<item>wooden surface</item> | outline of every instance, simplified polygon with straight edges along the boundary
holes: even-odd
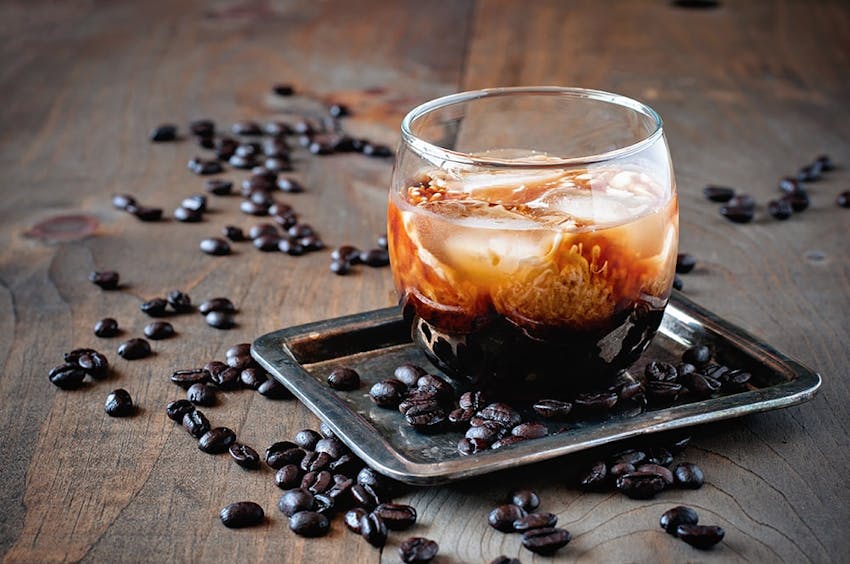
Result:
[[[581,493],[565,485],[571,458],[440,488],[418,490],[405,498],[419,509],[420,523],[412,532],[438,540],[443,563],[488,561],[502,552],[529,561],[549,561],[521,549],[517,536],[502,535],[485,525],[486,512],[514,486],[533,486],[574,537],[557,561],[850,561],[850,488],[850,321],[850,212],[834,205],[834,196],[850,187],[850,8],[846,2],[725,2],[716,10],[681,10],[662,0],[609,3],[593,1],[298,2],[232,1],[60,2],[8,0],[0,4],[0,179],[0,477],[0,553],[8,562],[87,561],[170,561],[397,562],[398,533],[381,553],[335,522],[328,538],[304,541],[292,534],[275,506],[279,493],[269,471],[246,474],[225,456],[209,457],[162,414],[165,403],[181,394],[166,378],[171,371],[221,357],[227,347],[276,328],[394,304],[389,269],[361,269],[344,279],[328,273],[328,252],[293,258],[240,246],[237,255],[216,259],[197,252],[198,241],[230,221],[247,227],[254,222],[236,210],[237,198],[212,200],[214,210],[203,224],[143,224],[110,208],[109,193],[122,190],[169,211],[202,184],[184,165],[197,152],[192,142],[154,146],[145,140],[156,123],[210,116],[223,125],[242,118],[271,118],[282,104],[268,93],[274,82],[293,82],[297,89],[352,105],[351,131],[394,144],[401,116],[418,102],[464,89],[503,85],[564,84],[611,90],[645,100],[662,114],[673,155],[681,201],[681,248],[698,256],[700,267],[685,279],[687,295],[819,371],[825,379],[821,393],[809,404],[699,429],[687,458],[703,466],[709,483],[697,492],[668,491],[651,502],[636,502],[619,495]],[[297,163],[308,192],[287,198],[332,246],[352,242],[365,247],[383,229],[390,164],[350,154]],[[102,316],[116,316],[128,335],[138,335],[147,320],[137,311],[140,300],[184,288],[196,300],[223,294],[237,301],[239,328],[225,333],[206,327],[198,315],[174,318],[179,337],[154,344],[156,357],[129,363],[113,354],[118,341],[93,338],[90,326]],[[765,202],[776,194],[776,180],[823,152],[843,166],[811,188],[812,208],[782,224],[765,217],[746,227],[726,222],[699,192],[706,183],[731,184]],[[302,406],[242,392],[225,394],[218,407],[206,410],[215,424],[231,426],[245,442],[260,448],[317,422]],[[60,392],[45,377],[63,351],[91,345],[106,351],[115,368],[112,378],[77,392]],[[663,509],[682,503],[698,508],[704,521],[724,526],[727,540],[711,553],[698,552],[662,533],[656,522]],[[60,214],[86,214],[100,222],[94,236],[51,244],[23,236],[34,224]],[[216,513],[228,502],[244,499],[259,501],[271,519],[261,528],[234,532],[221,527]],[[143,410],[127,421],[105,417],[102,399],[115,387],[128,388]],[[122,292],[103,293],[85,280],[90,269],[119,269],[128,287]]]

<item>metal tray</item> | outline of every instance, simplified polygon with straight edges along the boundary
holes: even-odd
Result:
[[[368,390],[374,382],[390,377],[395,366],[410,362],[439,373],[411,341],[409,327],[396,308],[387,308],[279,330],[256,339],[251,354],[345,442],[361,458],[378,472],[401,481],[420,485],[437,484],[507,468],[532,463],[643,434],[665,431],[798,404],[811,399],[822,382],[819,375],[674,291],[659,330],[648,350],[632,368],[637,374],[649,358],[676,361],[686,348],[697,342],[711,345],[718,360],[730,366],[749,369],[753,377],[747,391],[633,413],[619,412],[594,420],[552,424],[546,437],[468,456],[459,455],[456,445],[464,433],[453,431],[432,435],[420,434],[407,424],[398,411],[379,408],[369,399]],[[351,392],[334,391],[325,382],[326,375],[337,365],[353,366],[361,376],[361,388]]]

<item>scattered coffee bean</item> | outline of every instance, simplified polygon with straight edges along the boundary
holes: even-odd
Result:
[[[289,525],[291,530],[300,536],[307,537],[317,537],[325,535],[329,530],[330,526],[328,518],[323,514],[313,511],[301,511],[291,516]]]
[[[112,197],[112,205],[117,209],[121,210],[125,210],[128,206],[137,204],[136,199],[132,195],[126,194],[114,194]]]
[[[777,220],[784,220],[790,218],[793,213],[793,209],[790,202],[784,198],[779,200],[772,200],[768,202],[768,213]]]
[[[803,191],[785,195],[780,201],[788,202],[794,212],[801,212],[805,210],[809,207],[810,203],[809,196]]]
[[[193,306],[189,295],[179,290],[172,290],[167,294],[166,299],[167,303],[171,306],[174,311],[178,313],[187,313],[193,311]]]
[[[646,462],[650,464],[654,464],[666,467],[673,463],[673,456],[671,452],[665,448],[659,447],[654,447],[647,450],[647,455]]]
[[[286,97],[294,95],[294,87],[289,84],[277,84],[273,87],[273,91],[276,95]]]
[[[607,411],[614,407],[618,400],[618,395],[614,392],[601,392],[599,393],[583,393],[576,396],[574,402],[574,407],[588,413],[596,412],[597,413]]]
[[[49,375],[50,382],[62,389],[69,390],[79,388],[82,384],[85,377],[85,371],[80,368],[76,363],[69,363],[57,366],[50,370]]]
[[[263,133],[261,126],[257,122],[245,120],[247,121],[240,121],[233,124],[231,129],[234,134],[245,136],[257,136]]]
[[[535,491],[528,489],[522,489],[516,491],[511,494],[511,499],[512,503],[526,511],[532,511],[538,508],[540,503],[540,499]]]
[[[173,215],[177,221],[187,223],[194,223],[202,221],[203,217],[202,212],[185,208],[181,206],[174,210]]]
[[[572,409],[572,404],[568,402],[554,399],[541,399],[533,404],[532,408],[539,416],[549,419],[564,419],[568,416]]]
[[[645,472],[638,471],[620,476],[616,481],[616,485],[617,489],[633,499],[648,499],[653,497],[666,488],[667,484],[663,477],[653,472]]]
[[[703,188],[703,193],[706,198],[712,201],[722,203],[727,202],[734,197],[735,193],[734,189],[727,187],[710,185]]]
[[[836,199],[836,204],[841,207],[846,208],[850,208],[850,189],[839,194]]]
[[[401,542],[398,550],[399,556],[403,562],[409,564],[430,562],[435,558],[439,550],[439,546],[435,541],[422,537],[411,537]]]
[[[673,473],[676,482],[679,487],[687,489],[699,489],[704,483],[704,475],[702,471],[696,464],[685,462],[679,464],[674,468]]]
[[[146,337],[153,340],[159,340],[169,338],[176,334],[171,323],[160,321],[155,321],[145,326],[143,330]]]
[[[233,303],[227,298],[219,297],[204,301],[199,306],[199,311],[202,315],[206,315],[211,312],[217,311],[234,313],[236,309]]]
[[[800,168],[797,174],[797,180],[801,182],[814,182],[820,180],[822,176],[823,168],[822,164],[818,161],[816,161]]]
[[[648,463],[637,466],[636,472],[651,473],[657,474],[659,476],[663,479],[667,487],[672,486],[674,482],[674,478],[672,472],[667,468],[661,465],[653,463]]]
[[[696,548],[703,550],[709,549],[723,540],[725,533],[724,528],[717,526],[711,526],[683,524],[677,527],[676,534],[683,541]]]
[[[754,209],[740,206],[732,206],[728,205],[720,208],[720,214],[735,223],[749,223],[754,217]]]
[[[792,177],[785,177],[780,180],[778,186],[781,191],[787,194],[795,193],[803,190],[801,185],[797,179]]]
[[[363,145],[361,152],[364,155],[372,157],[380,158],[384,158],[393,156],[393,152],[389,147],[382,145],[370,143],[367,143]]]
[[[370,513],[361,518],[360,528],[362,537],[371,545],[375,547],[380,548],[385,545],[387,538],[387,529],[386,525],[381,517],[374,513]]]
[[[747,385],[751,379],[751,373],[739,369],[724,373],[721,377],[721,381],[724,391],[731,392],[736,392],[746,389]]]
[[[79,355],[77,359],[78,366],[95,379],[100,379],[105,377],[108,373],[109,365],[107,358],[102,354],[93,350],[91,350]]]
[[[283,385],[273,378],[269,378],[257,388],[257,392],[268,399],[277,400],[290,399],[294,397],[290,391]]]
[[[376,383],[370,388],[369,396],[374,403],[381,407],[392,409],[398,407],[406,391],[406,386],[400,381],[393,379],[387,379]]]
[[[694,345],[686,350],[682,355],[682,361],[693,365],[697,367],[701,367],[707,364],[711,359],[712,354],[710,347],[703,345]]]
[[[344,275],[350,272],[350,263],[342,261],[332,261],[329,268],[332,273],[339,275]]]
[[[565,529],[550,527],[534,529],[524,532],[521,540],[524,547],[533,552],[540,554],[548,555],[553,553],[569,543],[571,539],[570,533]]]
[[[181,399],[170,402],[166,407],[166,414],[168,418],[176,422],[182,422],[184,415],[193,411],[197,408],[189,400]]]
[[[98,272],[96,271],[89,274],[89,280],[94,284],[105,290],[113,290],[118,288],[120,276],[118,272],[114,271],[106,271]]]
[[[227,225],[222,230],[222,235],[231,241],[236,242],[240,242],[245,240],[245,236],[243,230],[237,226]]]
[[[166,309],[168,304],[166,300],[161,298],[154,298],[140,304],[140,310],[144,313],[151,317],[162,317],[168,314]]]
[[[290,517],[303,511],[311,511],[314,505],[314,495],[305,489],[293,489],[284,493],[277,504],[281,512]]]
[[[199,438],[198,443],[198,448],[202,451],[209,454],[218,454],[227,451],[232,444],[236,442],[236,436],[234,432],[228,428],[224,427],[216,427],[208,431]]]
[[[346,367],[337,367],[328,375],[327,380],[328,385],[334,389],[348,391],[357,389],[360,384],[359,374],[353,369]]]
[[[199,439],[207,433],[211,428],[208,420],[202,412],[196,409],[195,409],[184,414],[182,421],[183,426],[192,437]]]
[[[107,414],[112,417],[124,417],[131,416],[135,411],[135,407],[129,393],[123,389],[116,389],[107,396],[104,407]]]
[[[232,314],[230,312],[222,311],[211,311],[205,315],[205,320],[208,325],[213,328],[226,330],[235,326],[235,321]]]
[[[280,177],[277,182],[277,188],[282,191],[288,193],[300,193],[304,191],[302,184],[296,180],[290,178],[284,177]]]
[[[518,532],[523,532],[535,529],[553,527],[557,524],[558,520],[557,516],[551,513],[531,513],[513,522],[513,529]]]
[[[220,196],[231,195],[233,187],[233,182],[231,181],[220,179],[207,179],[204,185],[206,191],[214,195]]]
[[[296,444],[289,441],[279,441],[268,447],[265,453],[265,461],[271,468],[278,469],[287,464],[299,464],[304,457],[306,453],[303,449],[299,448]]]
[[[267,379],[265,371],[260,368],[250,367],[242,370],[239,377],[241,384],[246,388],[257,390]]]
[[[209,407],[214,405],[216,401],[216,394],[214,389],[209,385],[202,383],[195,383],[190,386],[187,391],[187,399],[196,405]]]
[[[221,173],[224,169],[220,162],[216,160],[208,160],[195,157],[188,162],[188,169],[198,175],[209,175]]]
[[[535,422],[525,422],[527,423],[522,423],[512,428],[511,433],[513,436],[525,439],[535,439],[544,437],[548,435],[548,429],[544,424]]]
[[[275,474],[275,484],[280,488],[286,490],[290,490],[299,486],[302,479],[302,471],[296,464],[286,464],[277,470]],[[304,509],[310,509],[308,507]]]
[[[514,532],[514,522],[526,516],[526,511],[517,505],[513,504],[504,504],[492,510],[488,516],[488,523],[494,528],[503,532]]]
[[[696,525],[699,519],[698,514],[691,508],[684,506],[677,506],[663,513],[659,522],[661,527],[669,534],[676,536],[678,526],[683,525]]]
[[[200,246],[201,251],[207,254],[217,256],[221,256],[229,254],[231,251],[229,244],[224,239],[218,238],[206,238],[201,241]]]
[[[151,348],[149,343],[147,340],[140,338],[132,338],[120,344],[117,350],[118,355],[127,360],[133,360],[145,358],[151,354]]]
[[[103,318],[94,325],[93,331],[95,336],[102,338],[109,338],[118,335],[120,330],[116,320],[112,318]]]
[[[261,524],[264,519],[264,512],[261,506],[253,502],[246,501],[229,504],[220,511],[220,518],[223,524],[229,528],[240,528],[253,526]]]
[[[675,275],[674,278],[672,286],[675,289],[680,291],[683,290],[683,282],[679,275]]]
[[[177,127],[172,124],[161,124],[156,127],[150,132],[149,139],[153,142],[165,142],[177,140]]]
[[[371,267],[381,267],[389,265],[389,254],[386,249],[376,248],[360,252],[360,262]]]
[[[128,205],[124,210],[130,213],[139,220],[145,222],[154,222],[162,219],[163,212],[162,208],[150,207],[138,205]]]
[[[677,256],[676,268],[676,272],[681,274],[685,274],[689,273],[693,270],[696,265],[696,259],[693,255],[686,253],[679,253]]]
[[[396,531],[400,530],[404,530],[412,526],[416,522],[417,514],[415,508],[409,505],[389,503],[383,503],[374,508],[374,513],[381,517],[385,524],[387,529]]]
[[[457,448],[460,454],[465,456],[477,453],[486,450],[490,447],[491,443],[482,439],[477,439],[475,438],[471,439],[466,437],[459,440]]]
[[[659,361],[653,360],[645,366],[644,374],[647,379],[652,381],[675,382],[679,375],[676,367],[671,364]]]
[[[253,239],[253,243],[254,247],[261,251],[266,252],[277,251],[280,238],[277,234],[272,235],[262,235]]]

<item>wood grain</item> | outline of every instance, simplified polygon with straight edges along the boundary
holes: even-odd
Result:
[[[810,404],[699,429],[687,457],[705,469],[709,484],[695,492],[670,491],[650,502],[635,502],[618,495],[580,493],[566,479],[587,456],[572,457],[440,488],[420,489],[406,496],[419,510],[420,522],[411,532],[440,542],[440,562],[485,562],[503,553],[529,561],[848,561],[850,430],[850,322],[850,257],[846,244],[850,215],[832,203],[837,193],[850,188],[850,77],[850,10],[844,1],[725,2],[715,10],[687,10],[656,0],[619,3],[487,0],[456,2],[270,2],[249,0],[97,3],[81,0],[58,3],[15,1],[0,4],[0,85],[5,93],[0,109],[0,355],[3,365],[0,381],[0,554],[9,562],[96,561],[253,561],[397,562],[398,534],[379,552],[335,523],[328,538],[306,542],[291,533],[275,507],[279,493],[268,472],[245,473],[225,457],[209,457],[162,414],[165,403],[181,395],[166,379],[170,371],[222,356],[228,346],[280,327],[393,304],[390,271],[364,268],[345,278],[329,274],[327,252],[293,258],[240,246],[234,257],[212,258],[197,252],[198,241],[230,221],[247,227],[255,222],[237,212],[238,198],[216,198],[203,224],[143,224],[110,208],[109,193],[122,190],[169,211],[186,195],[201,191],[201,181],[185,170],[185,161],[196,153],[193,143],[149,144],[146,133],[156,123],[212,116],[220,123],[278,116],[289,106],[269,93],[273,82],[292,82],[299,91],[351,105],[356,114],[346,124],[356,134],[395,144],[400,117],[418,102],[463,89],[516,84],[563,84],[616,91],[648,102],[662,114],[676,169],[681,203],[681,247],[701,260],[696,271],[685,278],[687,295],[821,372],[825,386]],[[349,242],[366,247],[383,228],[390,164],[353,155],[301,160],[296,166],[308,192],[287,199],[331,246]],[[137,304],[178,287],[196,299],[230,295],[240,308],[238,329],[215,332],[196,315],[173,318],[179,337],[155,343],[152,359],[127,363],[113,354],[119,340],[100,341],[91,335],[92,323],[107,315],[117,317],[127,336],[139,334],[145,323]],[[812,209],[781,224],[761,216],[747,227],[727,223],[699,192],[706,183],[730,184],[764,202],[776,195],[775,181],[822,152],[843,165],[811,188]],[[487,527],[484,515],[518,485],[534,487],[575,539],[554,560],[531,556],[515,537]],[[317,422],[294,401],[271,402],[249,392],[232,392],[206,413],[259,449]],[[58,393],[44,377],[65,350],[79,346],[103,348],[115,366],[113,377],[76,392]],[[661,511],[679,503],[697,507],[703,521],[723,525],[728,538],[711,553],[699,553],[664,534],[656,524]],[[94,236],[52,245],[23,235],[31,226],[58,214],[92,215],[100,223]],[[218,524],[218,509],[241,498],[261,502],[270,519],[259,529],[229,532]],[[104,416],[102,401],[113,387],[126,387],[143,409],[137,417],[122,421]],[[101,292],[85,280],[89,270],[117,268],[128,285],[121,292]]]

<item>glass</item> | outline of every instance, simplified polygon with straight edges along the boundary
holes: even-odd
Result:
[[[661,321],[674,279],[678,240],[678,204],[672,166],[659,114],[637,101],[607,92],[561,87],[527,87],[478,90],[444,97],[419,105],[404,118],[389,197],[388,238],[392,272],[404,314],[412,323],[412,337],[435,364],[451,376],[486,385],[534,381],[563,390],[603,385],[609,377],[633,363],[649,343]]]

